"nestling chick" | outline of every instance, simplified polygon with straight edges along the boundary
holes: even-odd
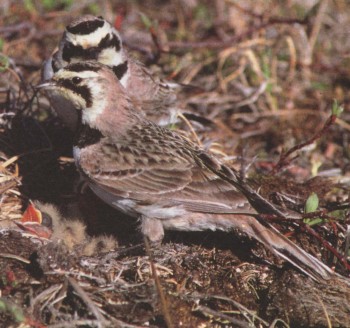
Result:
[[[48,239],[53,242],[61,242],[71,251],[75,250],[79,252],[80,255],[91,256],[100,253],[107,252],[118,247],[117,242],[114,238],[107,236],[89,237],[86,232],[86,227],[83,222],[77,219],[64,219],[58,210],[54,205],[37,201],[30,204],[23,215],[22,220],[16,224],[25,231],[36,237]]]

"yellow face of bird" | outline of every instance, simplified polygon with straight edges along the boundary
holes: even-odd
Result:
[[[113,72],[109,67],[94,61],[88,61],[80,63],[73,63],[57,71],[51,79],[36,87],[39,89],[43,88],[49,90],[51,94],[68,100],[73,106],[75,110],[82,111],[80,116],[83,124],[87,124],[94,127],[98,118],[110,104],[109,98],[119,93],[123,88]],[[114,105],[117,103],[114,100]]]
[[[93,103],[93,91],[97,85],[94,81],[99,77],[98,71],[94,70],[75,71],[70,69],[69,68],[70,67],[78,66],[80,64],[74,64],[62,69],[55,73],[51,80],[39,86],[45,89],[49,89],[53,93],[68,100],[73,103],[74,107],[79,110],[91,107]]]

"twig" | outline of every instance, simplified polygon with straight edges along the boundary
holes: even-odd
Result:
[[[151,267],[152,273],[155,283],[158,294],[160,299],[160,303],[165,322],[166,322],[167,328],[172,328],[174,327],[170,316],[168,305],[168,303],[166,299],[160,282],[154,262],[153,255],[151,251],[150,245],[148,240],[147,237],[144,237],[144,240],[146,252],[149,258],[149,260]]]
[[[36,303],[40,302],[45,299],[47,299],[47,302],[51,300],[61,289],[62,288],[62,284],[56,284],[46,289],[42,292],[35,296],[36,297],[30,300],[30,305],[29,309],[32,314],[36,305]]]
[[[197,144],[200,146],[202,145],[200,140],[192,125],[189,121],[182,113],[178,113],[177,116],[183,120],[190,130]]]
[[[247,322],[233,318],[229,316],[218,311],[216,311],[208,307],[202,305],[198,305],[191,311],[203,313],[203,315],[213,319],[214,320],[224,324],[234,324],[236,328],[237,327],[247,328],[248,325]]]
[[[68,281],[76,292],[84,302],[96,318],[97,320],[97,327],[101,327],[105,326],[106,322],[104,318],[101,314],[99,309],[94,303],[88,295],[80,286],[76,281],[74,278],[68,277],[67,278]]]
[[[56,324],[48,325],[47,328],[67,328],[84,326],[85,327],[97,327],[99,323],[99,321],[97,320],[90,320],[86,319],[88,320],[73,320],[68,322],[64,322]]]
[[[307,224],[298,219],[298,226],[302,231],[306,231],[307,233],[315,238],[328,250],[344,265],[345,269],[350,271],[350,264],[347,263],[346,257],[344,257],[327,241],[319,234]],[[322,218],[332,220],[332,219],[327,213],[327,211],[323,210],[322,211],[312,212],[313,213],[303,214],[302,219],[311,218]],[[289,220],[294,222],[296,221],[285,217],[279,217],[275,215],[261,214],[260,215],[263,219],[269,221],[284,221]]]
[[[59,323],[46,326],[46,328],[62,328],[81,327],[79,326],[88,327],[95,327],[99,324],[98,320],[90,320],[86,319],[88,320],[71,320],[73,321]],[[114,318],[112,323],[111,321],[107,327],[133,328],[146,328],[146,326],[142,326],[130,324],[121,321]]]
[[[162,52],[162,47],[159,41],[159,39],[156,31],[153,25],[149,29],[149,31],[151,35],[153,41],[156,47],[156,53],[153,54],[153,63],[157,63],[159,59]]]
[[[196,294],[190,295],[185,295],[185,299],[191,298],[192,299],[210,300],[212,299],[221,300],[232,304],[236,307],[242,312],[244,312],[248,313],[251,317],[256,319],[260,321],[263,324],[267,326],[268,324],[267,322],[255,314],[254,311],[250,310],[243,305],[236,301],[228,297],[220,295],[212,295],[204,294],[206,295],[194,293]]]
[[[298,150],[299,150],[313,143],[324,135],[330,127],[336,121],[337,117],[336,115],[332,114],[327,120],[324,125],[322,129],[318,132],[311,138],[310,139],[295,146],[291,148],[287,151],[286,152],[281,154],[278,162],[272,170],[271,174],[275,174],[279,171],[284,167],[290,164],[291,160],[292,161],[299,156],[297,155],[290,159],[289,156]]]
[[[309,44],[312,52],[313,50],[323,22],[326,12],[329,2],[329,0],[322,0],[320,4],[315,20],[315,22],[312,28],[309,40]]]
[[[325,315],[327,324],[328,326],[328,328],[332,328],[332,323],[330,319],[329,315],[324,303],[321,298],[316,292],[315,295],[316,297],[320,303]]]
[[[346,259],[346,257],[344,257],[328,242],[323,238],[313,229],[308,225],[306,223],[300,222],[300,227],[306,231],[311,235],[314,237],[327,249],[343,264],[346,270],[350,271],[350,266]]]
[[[8,26],[4,26],[0,27],[0,34],[9,34],[17,32],[22,32],[27,29],[31,29],[35,26],[30,22],[26,21],[25,22],[21,22],[21,23]]]
[[[103,255],[103,256],[100,260],[100,265],[102,265],[106,264],[107,261],[117,258],[121,256],[130,254],[131,252],[135,250],[139,250],[143,249],[144,244],[138,244],[133,246],[113,252],[109,252],[107,255]]]
[[[300,24],[304,25],[308,22],[305,20],[294,19],[276,18],[270,18],[267,22],[263,22],[258,26],[254,26],[246,31],[238,35],[236,35],[223,41],[216,40],[202,41],[197,42],[183,41],[169,41],[164,45],[163,49],[168,49],[178,50],[176,49],[198,48],[217,49],[229,47],[233,45],[238,43],[243,40],[249,39],[252,34],[264,29],[272,25],[287,25]]]
[[[239,102],[234,105],[235,108],[238,108],[249,105],[256,102],[258,99],[260,95],[264,93],[267,87],[269,81],[265,80],[260,85],[251,95]]]
[[[19,181],[13,180],[10,181],[5,183],[4,184],[4,185],[0,187],[0,195],[8,190],[17,186],[18,182]]]
[[[32,262],[28,260],[27,259],[17,255],[8,253],[0,253],[0,257],[14,259],[24,263],[29,264]]]
[[[65,271],[61,270],[57,270],[55,271],[47,271],[46,270],[45,275],[54,275],[65,276],[70,275],[78,277],[78,278],[83,277],[94,281],[99,284],[106,284],[106,280],[103,278],[91,275],[92,274],[86,274],[81,272]]]

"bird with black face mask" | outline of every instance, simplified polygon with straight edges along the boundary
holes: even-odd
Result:
[[[44,63],[42,74],[42,80],[45,81],[51,78],[60,69],[71,63],[83,63],[89,60],[97,61],[110,67],[118,79],[135,103],[142,104],[142,109],[147,117],[154,122],[161,125],[167,125],[175,122],[178,110],[177,101],[177,94],[184,89],[190,89],[193,87],[178,84],[173,82],[162,80],[154,74],[139,61],[133,58],[123,46],[123,42],[119,33],[112,25],[101,17],[89,15],[85,15],[74,20],[67,26],[60,42],[58,50]],[[50,101],[59,116],[68,127],[74,131],[76,126],[77,117],[71,109],[72,104],[63,98],[53,94],[48,89],[47,91]]]
[[[240,231],[262,243],[275,254],[290,262],[312,277],[329,278],[333,273],[328,267],[283,236],[267,222],[262,223],[257,219],[260,208],[254,197],[245,197],[249,194],[258,196],[244,182],[237,178],[237,174],[213,156],[175,132],[157,125],[147,119],[136,107],[125,89],[110,68],[97,62],[71,64],[55,73],[52,79],[38,87],[47,89],[71,102],[79,113],[79,126],[73,151],[77,167],[96,195],[113,207],[140,219],[142,232],[153,242],[161,242],[165,230],[200,231],[205,230]]]

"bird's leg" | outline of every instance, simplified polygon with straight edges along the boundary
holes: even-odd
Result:
[[[164,230],[162,222],[158,219],[150,218],[143,216],[141,218],[141,231],[143,235],[148,237],[148,238],[152,244],[156,244],[161,242],[164,236]]]

